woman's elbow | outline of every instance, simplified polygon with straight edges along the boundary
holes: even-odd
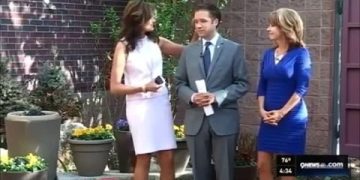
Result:
[[[117,92],[114,86],[112,85],[110,85],[110,93],[113,94],[117,94]]]
[[[184,46],[182,45],[178,45],[178,47],[176,53],[176,58],[180,58],[181,55],[184,49]]]
[[[120,88],[117,88],[116,85],[112,84],[110,84],[110,93],[114,95],[119,95],[123,94]]]

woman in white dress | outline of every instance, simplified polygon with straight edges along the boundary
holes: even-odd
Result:
[[[162,84],[160,85],[155,83],[154,79],[162,74],[163,63],[162,54],[178,56],[182,53],[183,46],[172,42],[164,38],[154,36],[154,8],[148,3],[141,1],[129,1],[124,11],[123,22],[122,38],[117,44],[115,50],[111,74],[110,85],[110,91],[114,94],[126,94],[126,114],[133,140],[136,156],[136,163],[134,175],[134,180],[147,180],[149,171],[151,154],[157,151],[161,170],[160,175],[160,179],[165,180],[174,180],[175,175],[174,171],[173,150],[176,146],[171,108],[167,88]],[[123,75],[125,82],[122,82]]]

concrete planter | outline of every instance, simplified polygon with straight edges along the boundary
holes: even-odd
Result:
[[[23,156],[29,153],[34,153],[44,158],[48,166],[48,180],[54,180],[56,177],[57,162],[59,145],[60,133],[60,128],[61,118],[57,112],[49,111],[42,111],[46,115],[36,116],[26,116],[22,115],[24,111],[18,111],[14,112],[8,113],[5,119],[5,123],[7,142],[8,149],[10,157]]]
[[[80,176],[99,176],[103,174],[109,157],[109,153],[113,145],[113,139],[99,140],[75,140],[71,139],[68,140],[72,152],[73,158],[77,171]]]
[[[46,169],[42,171],[30,172],[1,172],[0,175],[0,179],[3,180],[48,180],[48,173]]]
[[[136,160],[135,152],[130,131],[124,131],[114,130],[114,135],[116,140],[115,145],[115,150],[117,154],[119,167],[119,171],[122,173],[133,173],[134,171]]]

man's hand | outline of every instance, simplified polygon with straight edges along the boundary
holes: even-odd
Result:
[[[193,99],[193,103],[197,105],[198,107],[202,107],[210,105],[215,102],[215,95],[211,93],[195,93]]]

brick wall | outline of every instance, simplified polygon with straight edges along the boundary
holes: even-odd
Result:
[[[245,47],[246,59],[251,82],[251,90],[241,102],[241,130],[256,133],[258,129],[259,121],[259,117],[257,109],[256,90],[259,72],[258,73],[260,59],[262,54],[265,49],[272,46],[267,37],[266,28],[268,25],[267,19],[269,12],[281,7],[285,7],[292,8],[298,11],[302,17],[305,25],[305,42],[310,50],[313,66],[313,74],[309,92],[306,101],[308,105],[310,116],[307,140],[307,152],[320,154],[329,153],[330,149],[331,134],[330,127],[332,108],[331,104],[332,100],[332,74],[334,42],[334,34],[335,0],[229,0],[229,4],[223,9],[223,17],[222,31],[226,31],[232,40],[242,43]],[[206,1],[211,3],[211,0]]]
[[[1,56],[11,60],[11,69],[14,75],[21,79],[33,76],[45,61],[49,61],[55,60],[56,63],[61,65],[68,74],[74,84],[76,91],[87,92],[91,91],[91,87],[97,78],[99,68],[101,68],[103,58],[100,56],[114,47],[110,40],[105,33],[100,36],[100,41],[99,48],[96,48],[95,40],[88,29],[91,22],[101,20],[104,14],[104,10],[108,5],[116,8],[120,14],[121,10],[126,4],[126,0],[36,0],[29,1],[27,0],[0,0],[1,21],[0,30],[1,30],[0,45],[0,50]]]

